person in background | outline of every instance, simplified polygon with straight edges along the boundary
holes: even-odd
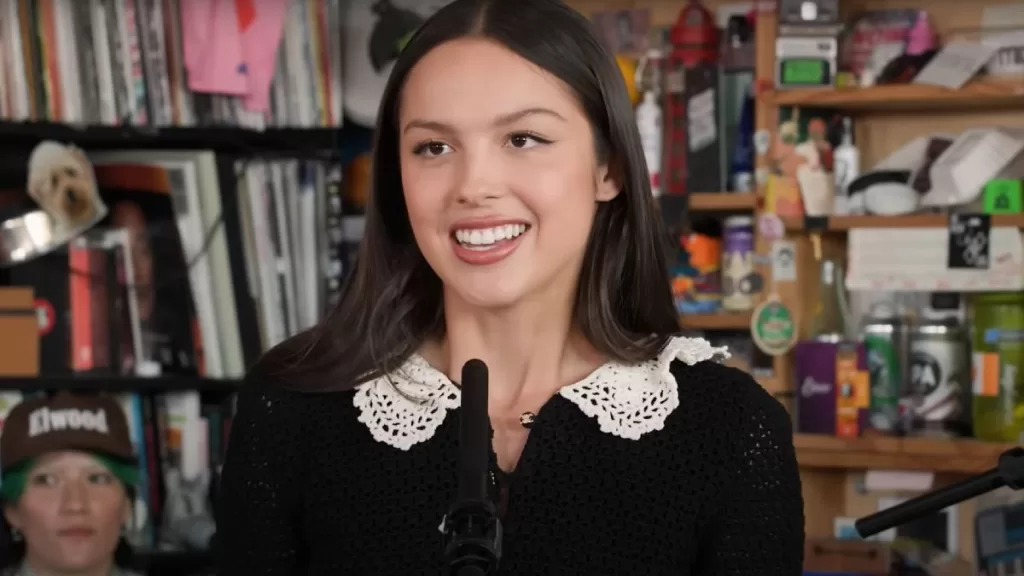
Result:
[[[27,399],[13,408],[5,421],[0,443],[0,497],[7,526],[0,538],[0,576],[129,576],[136,573],[117,567],[130,562],[130,550],[121,537],[122,531],[131,518],[132,492],[136,483],[137,468],[126,418],[119,404],[109,397],[76,395],[64,392],[53,396]],[[4,549],[2,540],[7,540],[8,548]]]
[[[638,130],[622,73],[585,18],[560,0],[453,0],[421,26],[398,57],[379,105],[365,235],[339,304],[318,326],[269,351],[251,370],[239,393],[218,501],[219,576],[298,576],[446,574],[443,533],[465,524],[446,517],[458,489],[462,368],[471,358],[485,361],[492,443],[484,483],[503,526],[498,574],[505,576],[670,576],[801,576],[804,547],[803,503],[789,414],[747,374],[720,364],[727,352],[700,338],[684,338],[670,289],[665,234],[654,203]]]

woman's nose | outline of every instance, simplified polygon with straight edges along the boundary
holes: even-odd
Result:
[[[476,204],[497,198],[501,196],[503,187],[501,183],[501,167],[496,158],[486,150],[479,150],[462,154],[459,181],[456,188],[458,202],[462,204]]]
[[[85,511],[88,507],[88,496],[86,487],[83,481],[70,481],[65,483],[61,492],[61,511],[67,513],[80,513]]]

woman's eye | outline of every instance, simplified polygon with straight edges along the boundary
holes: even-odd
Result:
[[[47,473],[40,473],[32,476],[30,481],[32,485],[39,486],[53,486],[57,484],[57,479],[55,475]]]
[[[542,139],[533,135],[525,133],[521,133],[517,134],[510,135],[508,142],[511,147],[521,149],[531,148],[542,143],[547,143]]]
[[[414,149],[414,153],[421,156],[430,157],[435,157],[443,155],[449,151],[449,146],[441,142],[432,141],[421,144]]]
[[[95,484],[99,484],[103,485],[110,484],[114,480],[112,475],[108,473],[91,473],[88,479],[90,483]]]

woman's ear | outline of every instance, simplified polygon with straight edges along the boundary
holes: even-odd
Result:
[[[4,518],[9,526],[14,529],[21,530],[22,522],[20,514],[16,507],[10,504],[4,504],[3,509]]]
[[[596,175],[596,200],[599,202],[604,202],[612,200],[621,192],[622,186],[622,172],[617,162],[613,161],[608,161],[598,167]]]
[[[134,507],[136,503],[135,499],[130,492],[126,491],[124,504],[123,505],[123,520],[122,527],[125,529],[133,525]]]

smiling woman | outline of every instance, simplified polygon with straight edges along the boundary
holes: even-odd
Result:
[[[653,207],[644,158],[625,85],[613,59],[580,15],[556,0],[454,0],[417,30],[394,66],[380,106],[373,162],[373,187],[359,260],[338,306],[320,325],[268,352],[251,371],[239,401],[222,482],[218,526],[222,576],[446,573],[439,531],[456,488],[461,394],[457,375],[471,358],[487,363],[491,496],[505,531],[497,574],[799,576],[803,550],[802,502],[788,414],[747,375],[718,363],[728,353],[701,340],[681,337],[668,281],[663,232]]]
[[[599,157],[589,119],[566,84],[493,39],[468,36],[445,43],[427,53],[410,72],[400,99],[398,121],[402,190],[415,240],[429,267],[444,281],[444,309],[462,317],[466,308],[498,309],[508,307],[528,296],[536,298],[541,294],[572,294],[578,281],[597,209],[620,194],[622,174],[612,174],[607,151]],[[545,316],[553,311],[550,306],[533,308]],[[461,78],[480,79],[475,82],[453,82]],[[451,78],[452,82],[437,83],[437,78]]]

